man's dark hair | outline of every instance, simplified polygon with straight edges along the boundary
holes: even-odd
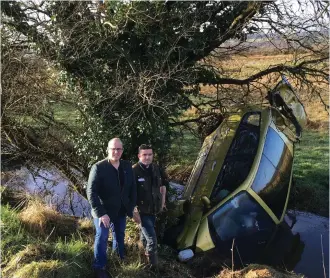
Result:
[[[151,145],[143,144],[139,146],[138,151],[139,152],[142,150],[152,149],[152,146]]]

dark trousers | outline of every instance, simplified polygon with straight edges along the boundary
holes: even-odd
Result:
[[[155,223],[156,217],[157,216],[153,215],[140,214],[141,221],[140,238],[143,245],[147,255],[157,253],[157,238],[155,230]]]
[[[111,223],[112,224],[110,228],[105,228],[103,224],[99,225],[99,218],[94,218],[94,225],[96,230],[94,248],[94,259],[93,268],[100,269],[105,267],[107,260],[107,247],[109,232],[110,229],[114,236],[112,237],[116,239],[117,245],[113,240],[113,250],[117,250],[119,256],[122,260],[124,257],[124,240],[126,224],[126,216],[118,216],[116,220]]]

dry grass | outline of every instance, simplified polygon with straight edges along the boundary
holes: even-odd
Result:
[[[12,257],[10,261],[3,270],[3,275],[5,276],[9,276],[20,269],[25,265],[30,263],[33,261],[45,259],[45,255],[47,252],[45,247],[40,245],[38,246],[34,244],[30,244],[26,246],[26,248],[16,254]]]
[[[13,189],[9,186],[1,186],[0,189],[1,200],[1,204],[5,205],[7,204],[11,207],[17,209],[22,209],[27,203],[30,198],[30,196],[26,191],[22,190],[17,190]]]
[[[29,277],[40,278],[48,278],[61,277],[65,277],[65,273],[61,273],[61,269],[63,269],[64,265],[64,263],[60,261],[56,260],[50,260],[46,261],[40,261],[38,262],[34,261],[29,264],[24,265],[24,266],[16,271],[11,277],[16,278],[25,278]]]
[[[206,61],[207,64],[211,64],[221,70],[222,74],[225,76],[233,78],[240,78],[244,79],[260,71],[276,65],[286,65],[291,66],[302,61],[303,60],[310,59],[312,53],[305,53],[295,54],[291,53],[284,54],[282,53],[270,55],[264,55],[261,50],[259,53],[251,54],[252,53],[247,54],[233,55],[225,60],[221,59],[216,59],[212,57]]]
[[[329,128],[329,115],[327,111],[325,110],[324,106],[319,99],[314,101],[308,102],[306,106],[305,105],[306,112],[308,116],[308,120],[307,127],[314,130],[325,130]]]
[[[78,221],[78,230],[81,231],[85,231],[87,233],[92,233],[94,229],[94,226],[91,219],[85,218],[79,218]]]
[[[293,274],[295,273],[282,272],[278,271],[271,267],[264,265],[260,265],[252,264],[241,270],[237,271],[232,271],[228,269],[224,269],[217,277],[218,278],[303,278],[304,276]]]
[[[72,217],[63,215],[59,213],[53,209],[44,205],[41,201],[37,200],[31,200],[27,206],[19,215],[19,217],[25,228],[32,233],[43,236],[50,237],[64,237],[69,236],[76,231],[77,227],[77,220]]]
[[[216,60],[213,58],[207,61],[208,64],[211,64],[219,69],[223,76],[226,77],[241,79],[244,79],[250,76],[268,68],[279,64],[286,65],[293,65],[294,58],[293,54],[264,55],[256,54],[250,54],[248,55],[234,55],[229,58],[225,60]]]

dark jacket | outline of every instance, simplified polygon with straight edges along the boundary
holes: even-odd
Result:
[[[107,158],[98,162],[92,166],[89,177],[87,188],[87,196],[92,208],[92,217],[98,218],[106,214],[112,219],[116,218],[121,207],[122,202],[129,217],[132,217],[133,210],[136,205],[136,185],[132,168],[131,163],[120,159],[120,164],[123,168],[124,178],[123,188],[121,189],[118,172],[110,163]]]
[[[161,211],[162,195],[160,192],[160,186],[167,186],[167,181],[166,176],[163,175],[158,165],[153,163],[148,167],[151,167],[151,174],[149,174],[145,168],[139,163],[133,164],[133,169],[135,176],[137,187],[137,206],[140,213],[151,214],[156,214]]]

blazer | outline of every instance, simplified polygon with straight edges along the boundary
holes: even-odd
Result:
[[[120,160],[120,164],[124,172],[124,178],[123,189],[121,189],[118,172],[116,170],[110,163],[107,158],[94,164],[91,169],[89,176],[87,188],[87,197],[90,203],[92,210],[92,215],[94,218],[98,218],[106,214],[109,216],[111,221],[117,217],[122,203],[125,207],[128,216],[133,217],[133,210],[136,205],[136,185],[131,163],[124,160]]]

